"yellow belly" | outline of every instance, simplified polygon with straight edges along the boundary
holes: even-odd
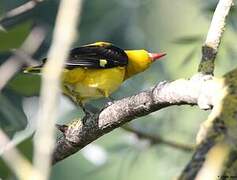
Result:
[[[71,70],[65,70],[63,74],[63,84],[64,88],[63,89],[65,94],[78,101],[85,101],[102,97],[107,97],[116,90],[117,90],[124,80],[125,72],[125,68],[123,67],[115,67],[117,68],[103,69],[88,69],[78,68]]]

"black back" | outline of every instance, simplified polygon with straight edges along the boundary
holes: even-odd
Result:
[[[100,45],[93,44],[85,46],[84,46],[72,49],[70,52],[68,60],[66,62],[66,68],[68,69],[72,69],[78,67],[92,68],[101,69],[111,68],[121,66],[126,66],[128,63],[128,57],[126,53],[121,49],[111,44],[106,44]]]

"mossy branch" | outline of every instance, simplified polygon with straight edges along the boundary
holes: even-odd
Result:
[[[205,43],[202,48],[202,57],[201,61],[199,65],[198,72],[205,74],[208,74],[213,75],[214,73],[214,64],[218,50],[220,42],[221,42],[222,35],[225,29],[226,18],[229,13],[231,7],[233,3],[233,0],[220,0],[218,4],[214,13],[208,33],[206,39]]]
[[[201,176],[200,172],[203,176],[208,174],[203,174],[201,173],[204,168],[211,168],[203,165],[208,164],[210,166],[215,166],[209,164],[218,157],[223,155],[226,158],[222,158],[221,166],[216,167],[212,167],[213,171],[218,169],[218,176],[223,177],[227,174],[230,176],[237,176],[237,171],[233,171],[233,169],[237,169],[236,156],[237,158],[237,115],[236,117],[237,111],[237,79],[236,81],[237,73],[237,69],[236,69],[226,74],[223,78],[224,84],[223,92],[220,94],[219,99],[216,99],[216,103],[211,113],[206,121],[202,125],[200,129],[197,137],[198,147],[193,156],[191,161],[188,164],[182,173],[179,179],[185,180],[188,179],[193,179],[198,176]],[[208,158],[213,149],[219,144],[226,144],[222,146],[223,150],[219,150],[223,153],[219,153],[217,157]],[[211,170],[208,176],[212,174]]]
[[[237,153],[236,149],[237,131],[237,118],[236,114],[237,100],[237,83],[236,79],[237,75],[237,69],[226,74],[223,78],[223,86],[225,87],[216,99],[213,109],[207,120],[202,125],[197,136],[197,140],[198,146],[191,160],[181,174],[179,180],[200,179],[206,178],[211,179],[222,179],[230,170],[228,169],[237,169],[234,165],[235,165]],[[209,74],[213,75],[214,69],[214,63],[218,50],[218,49],[224,29],[226,18],[233,3],[233,0],[220,0],[215,11],[207,37],[206,41],[202,49],[202,59],[198,71],[204,74]],[[237,172],[231,171],[232,172],[231,176],[235,176]]]

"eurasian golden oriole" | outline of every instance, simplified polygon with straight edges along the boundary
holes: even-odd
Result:
[[[117,47],[110,43],[104,42],[98,42],[91,44],[72,49],[69,54],[69,56],[65,64],[62,75],[62,87],[63,93],[71,98],[75,102],[81,105],[88,101],[88,100],[103,97],[108,97],[112,93],[127,79],[133,76],[138,73],[142,72],[148,68],[151,64],[151,63],[165,55],[165,53],[150,53],[145,50],[123,50]],[[46,61],[46,57],[40,66],[29,67],[24,70],[25,73],[40,73],[41,69]]]

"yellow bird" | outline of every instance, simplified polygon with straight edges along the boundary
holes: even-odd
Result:
[[[165,53],[150,53],[145,50],[123,50],[117,47],[110,43],[104,42],[98,42],[91,44],[72,49],[66,62],[65,67],[62,74],[62,87],[63,93],[71,98],[75,102],[80,105],[82,105],[89,100],[104,97],[109,97],[110,94],[117,90],[122,83],[127,79],[147,69],[151,64],[151,63],[165,55]],[[40,71],[43,66],[46,59],[44,59],[42,64],[38,66],[33,67],[29,67],[24,70],[25,73],[40,73]]]

